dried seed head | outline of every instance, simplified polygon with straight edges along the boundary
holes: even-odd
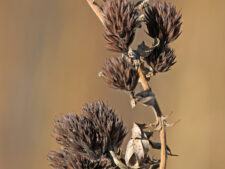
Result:
[[[117,168],[109,158],[102,158],[98,160],[91,160],[80,156],[75,154],[70,154],[72,153],[65,151],[67,150],[59,150],[57,151],[51,151],[48,155],[48,159],[51,163],[50,166],[55,169],[117,169]]]
[[[69,165],[65,163],[67,163],[67,159],[65,158],[67,158],[66,153],[62,150],[57,151],[59,152],[53,151],[49,152],[48,156],[48,160],[52,163],[49,165],[53,168],[58,169],[62,169],[67,168],[65,167]],[[69,169],[71,168],[69,167],[68,167]]]
[[[105,38],[107,41],[107,48],[112,51],[125,53],[128,52],[129,47],[133,41],[135,34],[136,27],[140,24],[136,23],[138,16],[138,12],[134,9],[134,5],[132,2],[128,2],[128,0],[108,0],[103,3],[103,4],[104,26],[105,24]]]
[[[51,162],[51,166],[56,169],[88,169],[97,168],[101,169],[106,168],[112,168],[116,165],[112,161],[109,151],[117,151],[123,140],[126,134],[126,131],[122,122],[118,119],[113,110],[103,103],[102,101],[94,102],[93,103],[87,104],[83,107],[83,114],[80,116],[70,113],[66,114],[61,120],[56,121],[54,133],[56,134],[56,141],[61,145],[61,149],[55,153],[54,151],[49,153],[48,158]]]
[[[103,77],[106,82],[110,87],[123,90],[129,91],[133,91],[137,85],[139,77],[137,70],[133,67],[131,63],[124,57],[114,57],[112,58],[108,58],[106,61],[105,67],[103,69],[101,73],[101,77]]]
[[[84,116],[92,120],[95,127],[98,128],[102,135],[103,139],[102,152],[107,152],[110,150],[114,150],[116,153],[117,149],[121,146],[123,140],[127,133],[125,128],[123,124],[115,114],[113,110],[103,102],[102,101],[98,101],[96,102],[90,103],[83,106],[83,108]]]
[[[149,57],[146,58],[147,63],[153,68],[154,72],[154,73],[161,72],[165,72],[171,69],[169,68],[174,65],[176,63],[175,60],[176,56],[174,54],[173,50],[166,46],[167,47],[160,48],[156,48],[151,52]]]
[[[161,43],[166,44],[171,42],[178,38],[178,36],[181,34],[180,30],[182,22],[181,21],[181,13],[176,11],[176,8],[171,3],[163,2],[155,2],[152,6],[148,8],[145,12],[146,23],[148,31],[148,35],[152,37],[153,38],[159,38]]]

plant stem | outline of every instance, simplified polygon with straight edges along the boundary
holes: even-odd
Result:
[[[166,169],[167,152],[166,149],[166,131],[164,123],[164,119],[163,121],[162,116],[163,115],[161,111],[158,103],[156,99],[155,98],[155,102],[154,106],[152,106],[153,109],[156,113],[156,119],[158,122],[161,128],[160,130],[160,134],[161,150],[161,156],[160,165],[160,169]],[[151,90],[151,89],[142,71],[142,66],[143,65],[139,66],[138,70],[140,81],[144,90]]]
[[[165,128],[164,121],[162,118],[162,113],[158,104],[157,100],[155,100],[155,102],[154,106],[152,106],[154,112],[156,112],[156,119],[161,128],[160,130],[160,134],[161,150],[161,156],[160,165],[160,169],[166,169],[167,152],[166,149],[166,132]],[[104,26],[104,19],[102,13],[98,7],[99,6],[94,5],[93,0],[87,0],[87,1],[89,5],[93,10],[98,17]],[[142,71],[142,66],[143,65],[139,66],[138,71],[140,79],[140,81],[144,90],[151,90],[151,89]]]
[[[104,26],[104,19],[101,11],[97,5],[95,5],[93,0],[87,0],[87,1],[89,5],[95,13],[96,15],[102,23]]]

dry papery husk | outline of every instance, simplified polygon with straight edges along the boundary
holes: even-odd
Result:
[[[125,161],[127,166],[131,168],[142,168],[147,165],[149,166],[151,164],[146,163],[146,162],[148,158],[148,153],[150,148],[150,144],[148,139],[146,135],[143,131],[143,125],[136,123],[133,124],[132,132],[132,136],[127,145],[127,147],[125,155]]]

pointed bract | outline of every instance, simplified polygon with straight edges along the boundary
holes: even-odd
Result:
[[[94,102],[84,105],[83,110],[83,114],[79,116],[75,114],[69,113],[65,115],[62,119],[56,121],[54,133],[55,133],[57,141],[61,146],[59,151],[53,151],[49,153],[48,158],[51,162],[51,166],[55,169],[91,169],[116,168],[113,162],[109,151],[113,151],[117,152],[118,148],[120,147],[125,136],[126,132],[125,128],[122,122],[116,115],[113,110],[101,101]]]
[[[84,116],[92,120],[94,126],[99,129],[99,130],[102,134],[103,132],[104,140],[102,147],[102,152],[107,152],[110,150],[117,150],[121,145],[123,141],[123,140],[127,133],[122,121],[116,116],[112,108],[111,108],[101,101],[97,101],[97,102],[90,103],[83,106],[83,108]]]
[[[162,48],[155,48],[146,59],[147,63],[153,68],[154,72],[154,73],[161,72],[166,72],[171,69],[169,68],[172,66],[176,63],[175,58],[176,60],[176,56],[174,54],[173,50],[171,49],[167,46],[166,46]]]
[[[94,161],[84,157],[78,156],[80,155],[72,154],[71,153],[64,150],[59,150],[57,151],[51,151],[48,155],[48,159],[51,163],[50,166],[55,169],[118,169],[109,158],[102,158],[98,160],[94,160]]]
[[[158,38],[160,39],[160,43],[164,45],[169,43],[177,39],[181,33],[180,29],[182,24],[181,19],[182,16],[181,13],[176,11],[176,7],[171,4],[172,3],[158,1],[158,2],[153,3],[153,5],[146,10],[145,13],[145,18],[146,24],[148,31],[148,35],[152,37],[153,38]]]
[[[103,11],[105,30],[105,38],[107,41],[107,48],[115,52],[119,52],[124,53],[128,52],[129,47],[133,41],[135,34],[136,29],[139,24],[137,23],[138,13],[134,8],[134,6],[133,2],[128,2],[128,0],[108,0],[103,2]]]
[[[101,73],[101,77],[103,77],[105,81],[109,86],[113,88],[118,89],[129,91],[133,91],[137,85],[139,77],[137,70],[134,67],[125,57],[114,57],[106,59],[105,67],[104,67]]]

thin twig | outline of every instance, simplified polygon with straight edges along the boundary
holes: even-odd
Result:
[[[104,26],[104,19],[102,13],[102,12],[98,6],[94,4],[96,3],[93,3],[96,1],[91,0],[87,0],[87,1],[89,5],[95,13],[96,15],[102,23]]]
[[[157,100],[155,100],[155,102],[154,106],[152,106],[154,112],[156,112],[156,119],[161,127],[160,133],[161,149],[161,156],[160,165],[160,169],[166,169],[167,152],[166,151],[166,131],[164,123],[164,120],[162,118],[162,113],[158,104]],[[140,81],[144,90],[151,90],[147,81],[142,71],[142,66],[139,66],[138,70]]]

